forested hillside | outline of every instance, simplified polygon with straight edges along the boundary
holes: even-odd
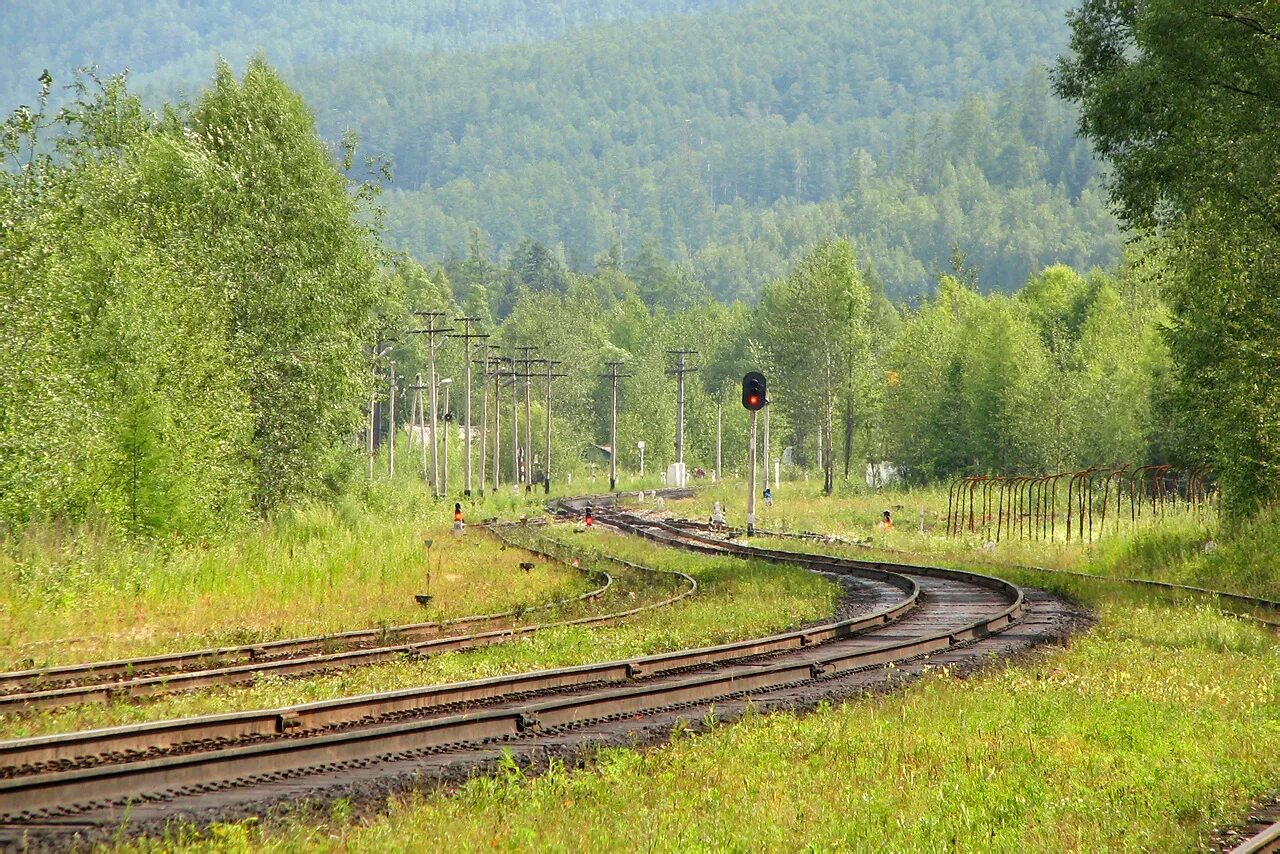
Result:
[[[0,64],[0,109],[6,112],[29,100],[36,77],[46,68],[61,81],[77,68],[93,64],[109,75],[128,68],[137,81],[168,89],[204,82],[215,60],[221,56],[237,64],[261,50],[280,68],[325,57],[360,55],[387,45],[420,52],[476,49],[498,44],[550,38],[587,24],[735,7],[744,0],[417,0],[411,4],[393,0],[298,0],[284,4],[265,0],[157,0],[140,16],[136,4],[121,0],[49,1],[9,0],[0,6],[0,43],[5,49],[5,62]]]
[[[800,251],[832,231],[850,235],[865,247],[895,297],[924,290],[959,246],[981,272],[984,286],[1013,289],[1038,267],[1061,261],[1083,268],[1116,260],[1114,228],[1090,182],[1095,170],[1086,145],[1074,137],[1074,113],[1051,97],[1042,68],[1065,42],[1064,2],[935,3],[810,0],[800,4],[758,2],[732,12],[597,29],[544,44],[503,48],[464,58],[388,50],[362,59],[315,62],[296,78],[330,136],[353,125],[374,149],[394,156],[397,188],[388,201],[390,238],[420,257],[462,248],[476,226],[490,248],[504,254],[525,237],[559,249],[570,266],[581,269],[616,241],[626,258],[651,242],[670,258],[688,263],[720,298],[754,297],[762,284],[782,274]]]
[[[0,13],[0,43],[15,46],[15,60],[0,70],[0,94],[11,106],[31,100],[41,68],[49,67],[62,85],[75,65],[98,63],[106,74],[132,67],[135,86],[155,101],[196,90],[219,52],[236,65],[259,49],[307,98],[323,136],[335,144],[349,128],[394,162],[394,183],[384,199],[388,242],[424,260],[478,250],[493,261],[509,257],[527,240],[543,245],[570,269],[587,270],[613,249],[629,267],[659,253],[722,300],[757,298],[764,284],[783,275],[806,250],[831,233],[851,237],[894,300],[926,292],[960,249],[986,289],[1014,290],[1035,270],[1060,262],[1083,270],[1116,262],[1120,240],[1097,187],[1095,162],[1074,132],[1076,111],[1051,95],[1044,67],[1066,45],[1065,0],[948,3],[818,0],[787,4],[765,0],[604,0],[584,4],[501,0],[459,5],[437,0],[412,6],[381,0],[366,4],[316,0],[280,7],[254,0],[166,4],[140,22],[121,3],[49,4]]]

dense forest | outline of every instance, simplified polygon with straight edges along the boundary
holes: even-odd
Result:
[[[425,372],[426,352],[414,310],[474,316],[501,353],[526,344],[562,362],[554,396],[555,472],[577,469],[609,435],[603,366],[615,358],[626,365],[618,456],[634,471],[637,440],[645,440],[657,471],[673,459],[675,417],[667,351],[688,346],[698,351],[686,418],[689,463],[713,469],[717,408],[723,409],[726,460],[742,460],[746,418],[735,398],[742,371],[760,366],[773,376],[775,458],[788,446],[799,470],[824,469],[828,484],[858,476],[862,459],[894,459],[916,480],[975,470],[1028,470],[1149,456],[1154,435],[1149,398],[1166,353],[1153,330],[1162,313],[1140,268],[1086,278],[1063,266],[1035,275],[1016,298],[978,293],[974,271],[958,256],[934,299],[913,310],[894,307],[868,259],[847,240],[825,239],[763,290],[758,306],[709,300],[684,270],[653,251],[630,263],[608,251],[590,273],[575,272],[542,245],[526,240],[499,265],[480,252],[428,266],[379,248],[370,201],[377,187],[350,182],[356,152],[327,153],[308,110],[267,65],[254,62],[241,81],[225,65],[196,104],[153,114],[116,79],[85,88],[71,113],[17,112],[4,124],[4,153],[11,166],[0,185],[0,292],[6,303],[4,363],[0,365],[0,471],[6,520],[101,519],[130,531],[205,535],[250,516],[344,488],[358,469],[358,438],[372,394],[380,426],[387,423],[386,376],[392,359],[401,378],[393,402],[403,426],[412,405],[406,378]],[[468,354],[456,339],[441,348],[441,375],[460,377]],[[375,332],[393,341],[368,370]],[[534,429],[540,434],[547,413],[537,404]],[[1111,405],[1119,380],[1128,405]]]
[[[724,411],[726,461],[743,458],[746,422],[734,389],[744,369],[760,367],[772,377],[774,459],[789,447],[796,474],[822,471],[830,489],[857,484],[864,460],[892,460],[918,483],[962,473],[1024,473],[1140,461],[1211,462],[1236,517],[1277,497],[1277,245],[1277,92],[1276,15],[1253,7],[1216,17],[1174,0],[1123,12],[1099,0],[1072,15],[1072,51],[1053,71],[1052,86],[1080,107],[1080,127],[1111,165],[1106,188],[1134,237],[1120,262],[1101,270],[1028,258],[1010,293],[990,292],[980,255],[936,242],[928,295],[908,301],[884,271],[896,269],[892,235],[860,239],[819,218],[758,289],[725,290],[693,264],[669,257],[658,230],[635,249],[613,232],[588,265],[576,265],[555,245],[525,235],[499,250],[476,228],[457,251],[416,258],[386,249],[376,180],[368,183],[353,142],[325,144],[317,117],[264,60],[254,61],[240,79],[224,64],[195,102],[152,111],[118,79],[82,79],[69,111],[51,109],[51,79],[0,127],[0,301],[0,514],[8,526],[44,519],[95,520],[135,532],[200,536],[353,483],[371,396],[385,424],[388,361],[403,380],[424,369],[425,351],[414,309],[475,316],[501,353],[526,344],[563,362],[554,396],[555,472],[578,468],[608,436],[604,364],[616,358],[626,365],[618,454],[634,470],[636,440],[644,440],[658,469],[673,458],[674,405],[667,350],[697,349],[687,420],[688,460],[711,469],[718,408]],[[868,149],[839,201],[782,202],[838,212],[875,211],[882,222],[964,219],[963,184],[991,186],[991,205],[1019,205],[1027,228],[1052,229],[1055,220],[1010,186],[1033,165],[1082,210],[1098,177],[1072,158],[1077,141],[1048,153],[1069,111],[1044,95],[1048,80],[1035,66],[1000,96],[964,98],[946,113],[901,115],[904,141],[885,148],[893,166],[882,170]],[[459,378],[468,355],[451,339],[441,349],[441,374]],[[391,401],[403,425],[411,404],[403,381]],[[378,332],[394,340],[387,353],[371,353]]]
[[[1086,143],[1074,136],[1075,110],[1052,96],[1044,68],[1065,45],[1067,0],[950,3],[810,0],[798,4],[640,0],[571,4],[497,0],[456,13],[455,4],[428,3],[410,13],[401,4],[375,3],[358,11],[330,0],[265,9],[258,3],[182,3],[139,24],[116,3],[40,7],[25,21],[9,16],[3,41],[24,46],[4,81],[12,104],[28,97],[40,68],[66,69],[72,56],[94,58],[109,72],[129,63],[137,72],[133,86],[157,104],[202,82],[216,50],[237,64],[259,48],[315,109],[321,135],[334,144],[354,129],[368,151],[391,158],[394,180],[384,198],[387,242],[420,258],[467,255],[478,244],[492,261],[506,258],[526,240],[545,245],[572,270],[587,271],[614,246],[626,263],[656,251],[723,301],[750,300],[827,235],[842,234],[872,259],[888,294],[895,300],[928,292],[956,249],[966,253],[983,289],[1014,290],[1035,270],[1058,262],[1082,269],[1115,264],[1120,244]],[[130,56],[120,45],[146,42],[147,53]]]
[[[970,256],[984,287],[1011,290],[1036,268],[1060,261],[1082,267],[1113,263],[1118,256],[1113,224],[1091,179],[1096,170],[1086,145],[1074,136],[1074,112],[1049,94],[1047,77],[1034,64],[1049,61],[1063,43],[1065,3],[898,3],[809,0],[801,4],[757,2],[731,12],[596,29],[550,42],[491,50],[465,59],[388,50],[358,61],[338,59],[311,64],[296,80],[309,101],[321,105],[320,126],[330,136],[355,126],[372,149],[392,155],[398,179],[388,201],[388,238],[420,257],[462,249],[476,226],[491,249],[503,255],[527,237],[551,247],[574,269],[588,269],[600,253],[618,242],[625,260],[650,245],[689,268],[720,299],[752,298],[826,233],[844,234],[873,254],[891,296],[926,291],[957,245]]]
[[[0,9],[0,41],[7,49],[6,62],[0,66],[0,109],[11,110],[30,99],[31,84],[46,68],[57,79],[67,79],[77,68],[93,65],[110,74],[128,68],[135,83],[174,92],[204,81],[217,58],[240,63],[261,50],[281,69],[325,58],[362,55],[377,48],[394,47],[419,52],[474,50],[500,44],[548,39],[588,25],[731,8],[744,0],[484,0],[418,0],[411,4],[390,0],[300,0],[286,4],[260,0],[158,0],[147,5],[147,15],[139,15],[135,4],[113,0],[90,0],[86,2],[13,0]]]

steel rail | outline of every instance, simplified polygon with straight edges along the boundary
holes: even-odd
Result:
[[[469,634],[437,637],[422,641],[384,645],[338,652],[327,652],[297,657],[291,656],[200,670],[184,670],[60,688],[0,694],[0,715],[44,709],[139,698],[219,686],[249,683],[263,676],[294,677],[386,662],[405,656],[426,657],[501,643],[548,627],[619,619],[631,612],[618,613],[575,620],[507,627]],[[600,586],[583,594],[530,608],[527,612],[598,600],[612,588],[614,580],[610,574],[587,569],[588,576],[605,582]],[[513,611],[430,624],[412,624],[409,628],[432,626],[455,626],[517,618],[521,612]],[[363,636],[376,630],[342,633]],[[134,659],[134,663],[153,659]],[[184,654],[158,658],[176,658]]]
[[[1280,821],[1264,829],[1255,835],[1247,839],[1231,850],[1230,854],[1273,854],[1280,851]]]
[[[801,656],[770,664],[755,663],[716,667],[712,672],[681,676],[660,684],[637,684],[599,689],[585,695],[556,698],[517,706],[297,738],[95,768],[18,777],[0,781],[0,804],[14,818],[65,811],[68,804],[100,805],[175,787],[206,787],[214,781],[261,779],[263,774],[333,770],[342,763],[374,761],[401,753],[460,743],[517,737],[547,728],[656,710],[690,702],[704,702],[787,686],[941,651],[1012,626],[1023,606],[1021,591],[1006,582],[960,571],[911,567],[910,572],[960,580],[967,584],[1016,591],[1012,603],[964,624],[866,648],[814,648]],[[821,555],[794,555],[795,560],[805,565],[890,574],[867,562],[840,559],[824,562]],[[717,650],[713,648],[665,654],[669,660],[688,662],[690,656]],[[634,662],[612,662],[634,680]],[[780,560],[787,554],[759,549],[761,558]],[[791,634],[813,636],[822,627]],[[546,671],[542,676],[553,676],[564,671]],[[917,583],[902,575],[903,583]]]
[[[522,609],[379,628],[362,629],[239,645],[160,654],[149,656],[4,672],[0,672],[0,712],[3,712],[6,691],[37,687],[46,683],[118,678],[137,679],[142,674],[159,676],[166,672],[180,673],[190,668],[206,669],[227,659],[239,659],[248,665],[321,651],[330,653],[337,647],[369,649],[358,645],[370,643],[385,647],[396,641],[407,643],[419,637],[426,639],[439,638],[441,631],[450,631],[471,625],[519,617],[525,613],[556,608],[596,599],[605,594],[613,584],[612,576],[589,569],[576,568],[601,586],[581,594]],[[235,667],[234,663],[228,662],[222,666]]]
[[[574,681],[530,679],[522,675],[443,686],[328,700],[254,712],[237,712],[133,725],[0,742],[0,767],[18,767],[77,758],[85,755],[136,752],[209,739],[242,739],[247,736],[273,735],[293,730],[303,730],[451,704],[474,702],[510,693],[559,688]],[[553,627],[598,624],[609,621],[618,621],[679,602],[698,591],[698,580],[682,571],[660,570],[607,556],[603,559],[634,570],[675,576],[688,585],[673,596],[622,611],[524,628],[529,631]],[[563,560],[557,554],[515,542],[498,527],[493,534],[507,543],[552,560]],[[667,656],[654,656],[647,666],[661,669]],[[512,682],[512,688],[494,691],[493,686],[501,687],[504,679]],[[507,629],[503,636],[513,636],[513,631]],[[515,524],[503,528],[523,528]]]
[[[706,693],[710,688],[694,689],[685,679],[677,686],[613,689],[600,696],[549,701],[509,710],[483,712],[347,732],[272,740],[264,744],[85,769],[11,777],[0,781],[0,808],[11,814],[52,808],[92,795],[94,800],[136,793],[161,782],[167,789],[199,776],[207,780],[211,762],[234,776],[250,765],[273,770],[315,763],[317,757],[350,757],[367,753],[359,744],[375,744],[378,751],[395,750],[400,736],[411,732],[418,746],[501,736],[533,728],[537,721],[579,721],[587,710],[647,708],[657,701],[668,705],[689,691]],[[395,704],[401,709],[470,701],[540,688],[608,682],[625,683],[642,677],[716,663],[802,649],[883,626],[914,607],[920,586],[905,576],[891,580],[912,594],[868,615],[763,638],[608,663],[483,680],[260,713],[171,722],[151,727],[185,728],[189,736],[209,737],[210,725],[242,727],[252,715],[272,733],[314,725],[338,706],[346,705],[339,717],[350,720],[352,705]],[[73,753],[105,747],[104,736],[119,750],[122,739],[135,738],[148,725],[3,744],[5,764],[46,760],[75,740],[81,744]],[[753,665],[729,677],[720,669],[697,684],[736,691],[814,676],[811,663],[764,667]],[[861,666],[884,662],[876,654],[900,658],[901,644],[889,644],[874,654],[864,651],[856,657]],[[966,631],[962,629],[917,646],[920,653],[956,642]],[[870,569],[869,576],[883,578],[892,574]],[[841,666],[846,657],[835,656],[831,663]],[[423,690],[436,695],[424,704]]]

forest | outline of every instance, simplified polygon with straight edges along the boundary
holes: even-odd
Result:
[[[603,365],[616,358],[626,364],[618,453],[623,466],[637,466],[635,441],[647,442],[653,466],[672,459],[674,407],[666,350],[698,350],[686,424],[691,461],[711,469],[717,409],[723,409],[727,460],[742,459],[745,428],[733,387],[746,368],[761,367],[773,377],[775,445],[802,471],[824,463],[829,484],[858,482],[864,460],[891,460],[917,483],[964,473],[1018,473],[1139,461],[1214,462],[1229,498],[1247,509],[1272,495],[1274,316],[1265,272],[1273,261],[1275,180],[1264,167],[1275,146],[1261,119],[1274,104],[1227,88],[1144,89],[1142,62],[1117,68],[1107,9],[1087,5],[1072,18],[1075,53],[1053,71],[1053,87],[1081,109],[1081,127],[1109,160],[1111,201],[1135,231],[1122,261],[1109,267],[1039,264],[1031,257],[1011,293],[988,292],[983,275],[994,262],[955,245],[931,275],[930,296],[907,301],[884,271],[896,269],[890,241],[860,240],[831,227],[754,293],[726,293],[706,271],[668,258],[656,236],[632,253],[616,236],[581,270],[548,244],[526,237],[502,249],[474,226],[463,250],[419,259],[383,248],[396,214],[369,168],[351,134],[338,147],[324,143],[316,115],[264,60],[255,60],[241,78],[225,63],[196,102],[153,111],[118,78],[81,77],[69,109],[47,104],[55,83],[44,76],[37,107],[16,110],[4,124],[0,285],[7,305],[0,382],[0,515],[9,522],[99,518],[132,530],[200,535],[351,484],[369,404],[390,359],[404,378],[424,370],[424,341],[408,335],[417,308],[476,316],[496,346],[531,345],[565,363],[555,391],[555,471],[579,468],[609,436]],[[1050,80],[1035,68],[990,111],[972,97],[897,152],[895,172],[879,178],[870,164],[840,206],[948,219],[946,195],[970,178],[1008,182],[1019,173],[1019,150],[995,146],[996,127],[1020,127],[1029,147],[1047,146],[1069,113],[1044,93]],[[1223,130],[1256,140],[1241,163],[1204,161],[1194,143],[1172,127],[1116,124],[1120,98],[1161,98],[1186,117],[1209,105]],[[1132,40],[1151,38],[1149,64],[1254,38],[1250,27],[1194,19],[1206,48],[1127,21]],[[1244,92],[1266,92],[1275,68],[1216,55],[1205,67]],[[1076,143],[1036,162],[1085,199],[1097,179],[1069,166]],[[441,375],[459,376],[467,354],[454,341],[441,348]],[[370,371],[370,350],[378,333],[396,341]],[[1160,25],[1183,14],[1175,4],[1148,11]],[[393,402],[402,425],[412,404],[403,385]],[[1217,177],[1231,169],[1257,182],[1253,189]],[[1169,184],[1171,163],[1190,176]],[[540,197],[511,193],[513,205]]]
[[[692,272],[718,300],[751,300],[826,236],[846,236],[873,258],[888,295],[898,301],[930,292],[957,247],[971,259],[983,290],[1015,291],[1033,271],[1060,262],[1082,270],[1117,263],[1121,242],[1087,144],[1075,135],[1076,110],[1052,95],[1046,68],[1065,44],[1067,0],[987,3],[777,2],[601,2],[570,4],[514,0],[468,5],[468,14],[455,16],[452,3],[426,3],[409,15],[399,4],[375,3],[359,10],[327,0],[269,9],[255,2],[167,4],[140,25],[117,3],[42,6],[6,22],[24,60],[0,72],[1,104],[29,103],[36,76],[46,67],[63,83],[77,64],[62,56],[94,56],[106,75],[130,67],[132,87],[153,110],[198,90],[219,55],[238,67],[258,49],[313,108],[321,136],[334,145],[354,130],[367,152],[391,160],[393,177],[383,198],[386,243],[421,259],[466,255],[477,231],[492,261],[501,261],[527,239],[545,245],[573,271],[586,272],[616,243],[626,260],[651,249]]]

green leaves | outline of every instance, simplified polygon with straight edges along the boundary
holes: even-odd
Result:
[[[1161,228],[1158,250],[1164,289],[1175,316],[1168,334],[1176,369],[1164,399],[1187,414],[1180,454],[1213,460],[1231,509],[1238,515],[1280,497],[1280,393],[1277,389],[1277,269],[1280,264],[1280,82],[1280,8],[1263,0],[1240,0],[1211,6],[1190,0],[1152,0],[1140,4],[1088,0],[1072,17],[1072,55],[1060,60],[1057,73],[1058,92],[1081,105],[1081,129],[1112,166],[1111,198],[1129,224],[1139,229]]]
[[[335,454],[356,428],[366,384],[361,346],[377,294],[377,249],[305,108],[264,64],[254,63],[241,83],[224,67],[189,117],[171,111],[162,119],[146,112],[118,78],[89,89],[63,119],[70,130],[55,142],[61,156],[8,175],[0,201],[0,334],[8,344],[0,350],[0,520],[20,524],[31,519],[100,516],[131,533],[200,536],[225,528],[255,508],[259,513],[325,490],[335,482]],[[43,118],[27,112],[6,124],[20,144],[35,150]]]

